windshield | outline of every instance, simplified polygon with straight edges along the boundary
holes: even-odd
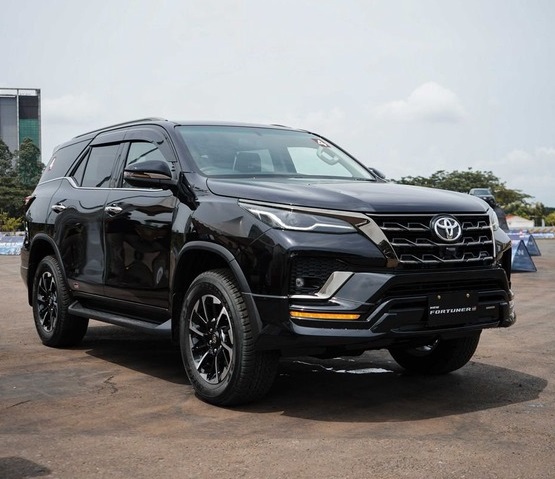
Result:
[[[183,138],[188,149],[199,170],[206,176],[251,176],[325,177],[370,180],[375,179],[366,168],[342,151],[316,135],[304,132],[267,128],[235,126],[181,126],[176,128]]]
[[[471,194],[479,196],[480,195],[492,195],[492,194],[489,188],[475,188],[471,190]]]

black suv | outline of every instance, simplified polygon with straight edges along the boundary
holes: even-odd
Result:
[[[496,216],[483,201],[465,194],[393,184],[324,137],[311,132],[279,126],[197,122],[174,122],[158,119],[146,119],[113,126],[78,136],[57,148],[26,207],[26,234],[20,267],[39,336],[45,345],[56,347],[76,345],[86,333],[89,318],[171,337],[180,345],[185,370],[197,394],[207,402],[226,406],[262,398],[274,381],[280,356],[310,355],[321,358],[360,354],[366,350],[387,348],[398,363],[411,372],[440,374],[460,368],[473,357],[482,329],[511,326],[515,320],[510,282],[511,254],[509,238],[498,227]]]

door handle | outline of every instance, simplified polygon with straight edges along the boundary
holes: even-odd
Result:
[[[122,208],[118,206],[112,205],[105,207],[105,211],[108,215],[113,216],[114,216],[122,212]]]
[[[67,207],[61,203],[58,203],[53,205],[52,204],[51,208],[54,212],[59,213],[60,213],[66,209]]]

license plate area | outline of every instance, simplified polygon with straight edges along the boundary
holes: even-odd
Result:
[[[428,296],[428,321],[431,326],[435,325],[454,324],[472,322],[477,319],[478,303],[478,294],[475,292],[441,292],[443,293],[432,294]]]

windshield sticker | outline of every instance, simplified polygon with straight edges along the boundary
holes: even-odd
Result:
[[[319,146],[327,148],[330,148],[330,145],[323,140],[319,138],[312,138]]]

